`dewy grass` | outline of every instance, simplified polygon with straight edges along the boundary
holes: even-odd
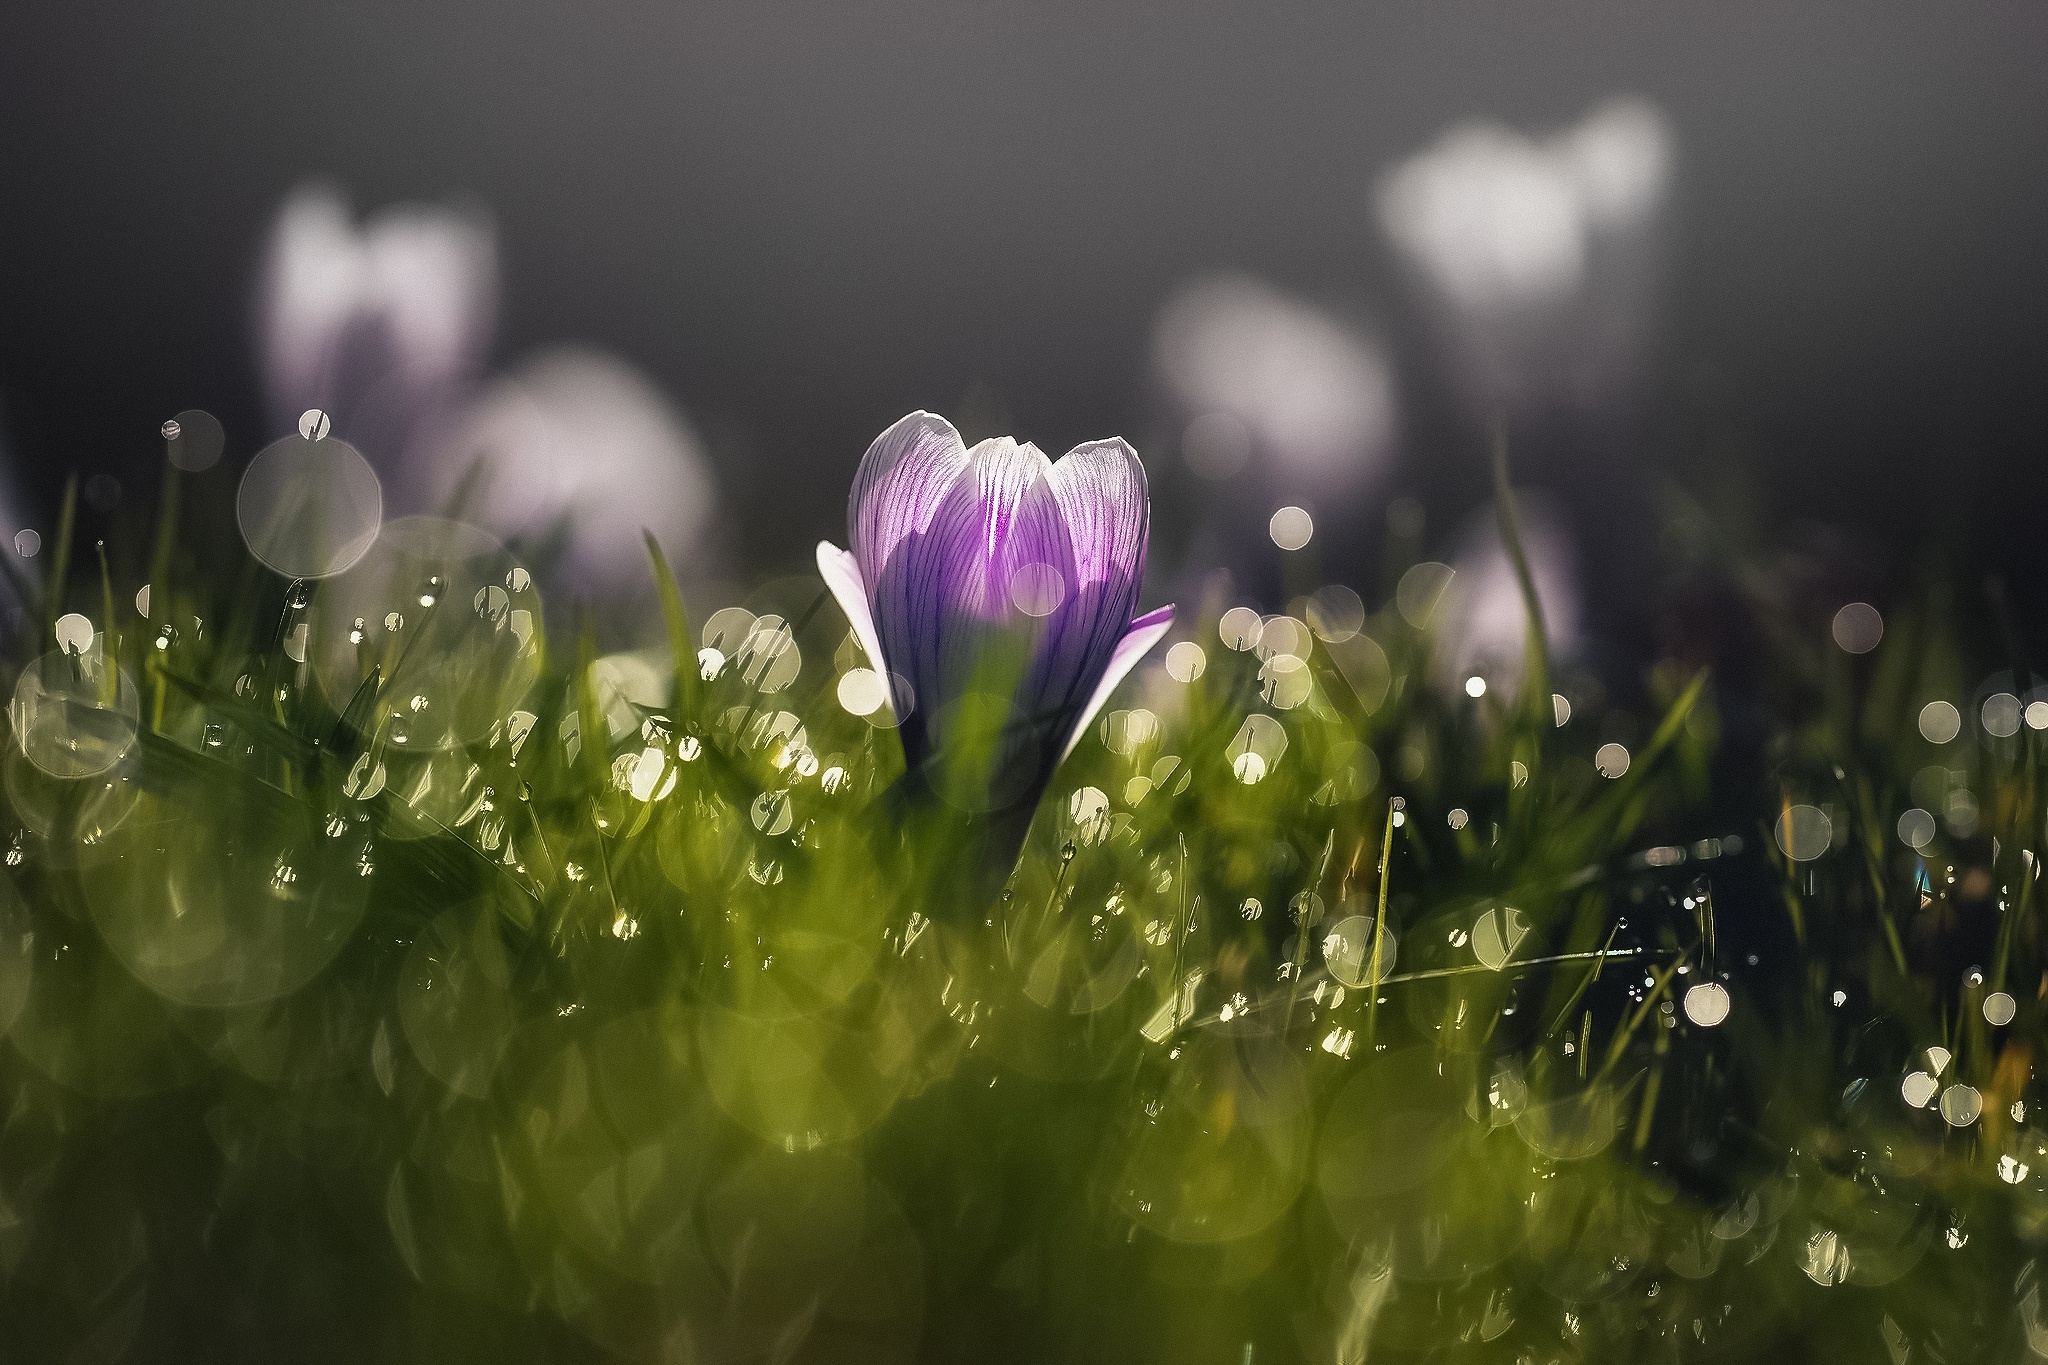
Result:
[[[2029,725],[1934,746],[1913,728],[1922,701],[1965,693],[1952,647],[1903,648],[1803,694],[1764,791],[1715,788],[1711,682],[1662,667],[1648,681],[1660,710],[1632,719],[1587,690],[1554,708],[1540,630],[1522,692],[1444,695],[1429,682],[1430,635],[1390,608],[1322,636],[1291,615],[1219,632],[1215,609],[1179,624],[1202,663],[1138,668],[1050,777],[1014,870],[991,903],[966,894],[996,842],[906,776],[889,709],[847,676],[876,662],[818,587],[694,624],[652,544],[672,667],[651,695],[542,603],[528,570],[493,540],[449,520],[396,521],[356,569],[318,585],[271,580],[167,510],[156,546],[111,546],[151,577],[66,590],[63,535],[38,617],[92,599],[102,617],[89,649],[20,673],[2,769],[9,818],[0,908],[0,1355],[7,1359],[821,1360],[2014,1360],[2048,1352],[2037,1257],[2048,1228],[2048,1136],[2040,1125],[2042,737]],[[1612,779],[1592,761],[1603,740],[1648,734]],[[1937,803],[1917,848],[1898,833],[1921,799]],[[194,476],[182,494],[195,517],[220,490]],[[1787,656],[1790,679],[1840,664]]]

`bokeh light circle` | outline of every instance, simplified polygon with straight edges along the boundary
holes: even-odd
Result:
[[[1946,701],[1938,700],[1927,703],[1921,710],[1918,717],[1918,729],[1923,738],[1934,744],[1945,744],[1955,739],[1961,730],[1961,718],[1956,706]]]
[[[244,541],[253,557],[287,579],[320,579],[342,573],[358,562],[376,541],[383,519],[383,497],[378,478],[366,459],[346,442],[287,436],[264,448],[245,471],[237,496],[237,520]]]
[[[82,657],[54,651],[25,668],[17,680],[10,715],[19,749],[40,771],[58,779],[76,779],[104,772],[118,764],[136,742],[140,713],[139,695],[130,677],[100,657]]]
[[[1206,669],[1206,656],[1201,646],[1193,641],[1181,641],[1170,647],[1165,657],[1165,667],[1169,676],[1179,683],[1191,683],[1201,677]]]
[[[1287,505],[1277,510],[1269,520],[1269,535],[1275,545],[1286,552],[1304,548],[1314,536],[1314,524],[1311,515],[1299,506]]]
[[[1774,835],[1781,851],[1791,860],[1800,862],[1813,861],[1823,855],[1831,845],[1833,834],[1833,823],[1825,812],[1812,805],[1796,804],[1785,807],[1774,826]]]
[[[1882,617],[1876,609],[1868,603],[1852,602],[1839,609],[1831,622],[1831,634],[1836,644],[1846,652],[1856,655],[1866,654],[1875,649],[1882,639],[1884,628]]]
[[[200,409],[183,410],[159,428],[166,445],[166,456],[171,464],[182,471],[193,473],[204,472],[218,462],[224,450],[225,434],[222,425],[212,414]]]
[[[1730,1013],[1731,1001],[1726,988],[1717,982],[1703,982],[1693,986],[1686,992],[1683,1002],[1685,1013],[1692,1022],[1702,1027],[1715,1027],[1724,1022]]]
[[[2019,699],[2011,693],[1999,692],[1985,699],[1980,709],[1980,721],[1986,732],[1997,738],[2008,738],[2017,733],[2022,723],[2023,709]]]

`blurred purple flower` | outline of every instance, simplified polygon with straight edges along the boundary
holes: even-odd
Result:
[[[338,192],[315,185],[296,191],[282,207],[268,243],[261,284],[261,352],[267,396],[277,428],[289,431],[308,407],[330,412],[334,432],[362,451],[378,473],[390,512],[441,510],[460,494],[460,514],[545,556],[535,568],[546,587],[601,600],[632,627],[658,621],[641,530],[653,530],[686,580],[707,568],[704,541],[719,503],[702,444],[682,414],[640,372],[613,356],[582,347],[544,350],[486,386],[482,369],[496,323],[498,284],[493,230],[481,211],[437,204],[398,205],[380,210],[359,227]]]
[[[447,435],[422,451],[410,481],[428,506],[442,505],[462,491],[462,514],[530,545],[564,532],[554,575],[575,591],[602,599],[618,610],[633,604],[655,611],[642,530],[652,531],[684,573],[702,569],[702,541],[717,509],[718,496],[701,441],[684,416],[638,370],[608,354],[578,346],[542,350],[490,384],[451,425]]]
[[[264,383],[274,423],[288,431],[307,408],[322,408],[389,481],[403,470],[419,441],[469,396],[495,325],[497,273],[493,232],[481,213],[440,205],[399,205],[384,209],[358,228],[344,199],[331,188],[309,185],[288,198],[273,228],[263,267],[259,316]]]
[[[999,437],[968,449],[948,421],[920,410],[898,421],[870,445],[849,498],[850,551],[820,542],[819,568],[878,672],[889,681],[912,781],[973,809],[1029,813],[1051,775],[1121,680],[1172,624],[1171,605],[1133,619],[1145,561],[1150,511],[1145,471],[1134,451],[1120,439],[1084,443],[1055,464],[1033,445]],[[969,790],[943,785],[947,749],[987,742],[990,762]]]
[[[1226,276],[1196,280],[1177,291],[1154,322],[1152,366],[1184,416],[1193,418],[1182,439],[1182,454],[1192,470],[1203,479],[1224,483],[1256,460],[1262,486],[1286,496],[1354,496],[1375,488],[1383,478],[1392,453],[1396,424],[1395,386],[1390,365],[1378,345],[1337,316],[1250,277]]]
[[[1462,535],[1452,578],[1434,610],[1436,631],[1435,681],[1447,691],[1460,691],[1469,677],[1480,676],[1497,695],[1511,697],[1518,693],[1526,656],[1528,617],[1520,582],[1501,538],[1497,512],[1490,507],[1475,515]],[[1578,653],[1581,609],[1576,547],[1560,509],[1540,494],[1520,489],[1516,495],[1519,535],[1545,625],[1547,644],[1553,659],[1568,659]]]
[[[1601,402],[1622,392],[1636,371],[1648,332],[1661,251],[1660,227],[1674,174],[1674,134],[1658,108],[1638,98],[1616,98],[1591,111],[1579,124],[1540,141],[1493,123],[1464,123],[1379,178],[1372,195],[1377,218],[1411,275],[1449,351],[1469,400],[1486,413],[1554,404]]]

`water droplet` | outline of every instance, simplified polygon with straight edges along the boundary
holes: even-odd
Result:
[[[528,591],[531,587],[531,576],[525,568],[516,566],[505,575],[505,588],[514,593],[522,593]]]
[[[1694,1023],[1702,1027],[1715,1027],[1724,1022],[1730,1013],[1731,1001],[1728,991],[1717,982],[1702,982],[1690,988],[1684,996],[1684,1007],[1687,1017]]]
[[[1985,998],[1982,1008],[1983,1015],[1987,1022],[1996,1027],[2002,1027],[2011,1023],[2016,1014],[2016,1002],[2012,996],[2002,991],[1992,993]]]
[[[386,613],[383,622],[384,629],[388,632],[395,632],[403,628],[405,623],[402,614],[396,611]]]
[[[318,409],[307,409],[301,416],[298,423],[299,435],[309,441],[319,441],[327,437],[331,429],[331,420],[327,413]]]
[[[182,435],[182,425],[174,418],[165,421],[160,428],[160,436],[167,442],[176,441]]]
[[[42,543],[40,534],[32,529],[25,529],[17,532],[13,539],[14,546],[18,554],[24,558],[33,557],[39,552]]]

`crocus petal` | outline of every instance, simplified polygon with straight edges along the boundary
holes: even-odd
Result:
[[[905,540],[928,529],[932,518],[969,463],[968,453],[956,430],[944,418],[918,410],[905,416],[877,437],[862,459],[849,498],[849,545],[871,590],[879,589],[887,566]]]
[[[1038,712],[1068,714],[1094,691],[1117,644],[1130,623],[1143,573],[1149,518],[1149,499],[1143,466],[1127,443],[1116,439],[1082,444],[1053,466],[1046,480],[1070,538],[1073,567],[1065,602],[1051,616],[1027,703]]]
[[[946,605],[992,623],[1006,621],[1015,613],[1012,578],[1025,565],[1044,562],[1072,579],[1072,551],[1063,523],[1063,510],[1051,490],[1052,465],[1036,446],[1001,437],[980,443],[969,452],[969,469],[934,515],[919,556],[941,577]]]
[[[820,541],[816,550],[817,563],[822,577],[846,617],[872,668],[886,680],[890,675],[875,627],[867,590],[858,561],[853,554],[826,541]]]
[[[1080,444],[1050,469],[1046,479],[1071,537],[1079,588],[1121,577],[1135,581],[1142,577],[1149,513],[1147,479],[1136,453],[1122,438]]]
[[[1169,604],[1131,622],[1127,631],[1116,645],[1100,681],[1086,703],[1077,714],[1060,754],[1062,762],[1068,756],[1119,685],[1145,654],[1149,652],[1171,628],[1176,607]]]
[[[992,662],[1041,628],[1012,601],[1018,572],[1029,565],[1047,565],[1064,583],[1074,580],[1072,553],[1061,515],[1048,483],[1049,461],[1033,446],[1004,438],[983,442],[971,451],[969,466],[921,535],[906,540],[888,567],[886,587],[877,594],[877,631],[891,660],[903,660],[926,726],[936,721],[947,702],[990,680],[983,675]],[[1009,770],[1010,759],[1034,751],[1030,768],[1044,768],[1047,732],[1028,693],[1015,698],[1021,724],[1004,744],[1008,753],[997,761],[1005,776],[1004,790],[1030,790],[1033,774]],[[1028,658],[1017,660],[1020,682],[1036,669]],[[907,736],[906,754],[917,736]]]
[[[905,416],[876,438],[864,456],[848,500],[849,547],[867,591],[874,642],[871,648],[890,683],[898,714],[907,762],[914,770],[927,755],[926,728],[936,699],[938,608],[932,573],[912,571],[935,515],[971,466],[967,450],[950,422],[919,410]],[[910,697],[894,698],[896,678],[910,683]]]

